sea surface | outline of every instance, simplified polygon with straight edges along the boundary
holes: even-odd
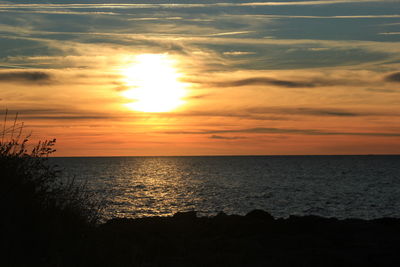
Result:
[[[67,176],[75,176],[77,181],[86,181],[88,189],[97,193],[106,203],[103,215],[105,219],[120,217],[168,216],[180,211],[198,210],[199,215],[210,216],[222,211],[228,214],[245,214],[254,209],[266,210],[276,217],[287,217],[291,215],[319,215],[327,217],[368,219],[384,217],[400,217],[400,156],[215,156],[207,157],[96,157],[52,158],[51,161],[61,167]]]

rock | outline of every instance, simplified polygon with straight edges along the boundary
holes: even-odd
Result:
[[[251,211],[244,216],[247,218],[255,219],[268,220],[274,220],[274,217],[272,215],[265,211],[257,209]]]
[[[179,212],[173,215],[173,218],[178,219],[193,220],[197,218],[197,212],[195,211],[188,211],[186,212]]]
[[[210,217],[211,220],[215,219],[218,220],[224,220],[228,218],[229,217],[225,212],[221,211],[218,213],[218,214],[213,217]]]

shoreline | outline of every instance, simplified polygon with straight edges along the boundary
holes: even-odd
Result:
[[[326,267],[349,266],[400,266],[400,218],[384,218],[368,220],[327,218],[311,215],[276,219],[264,210],[254,210],[245,215],[229,215],[222,213],[212,217],[197,217],[197,212],[179,212],[170,217],[114,218],[96,226],[74,223],[66,221],[53,223],[37,228],[15,229],[18,236],[10,235],[10,243],[3,261],[4,266],[140,266],[146,267],[227,266],[237,267],[252,266],[322,266]]]
[[[260,210],[254,210],[243,216],[239,215],[228,215],[221,213],[213,217],[197,217],[195,212],[188,212],[178,213],[171,217],[152,217],[133,219],[118,218],[110,220],[99,226],[95,232],[98,238],[104,238],[102,243],[115,245],[113,254],[118,254],[121,259],[125,259],[120,266],[136,265],[141,262],[138,266],[351,266],[400,266],[400,218],[385,218],[369,220],[325,218],[317,216],[291,216],[285,219],[275,219],[267,212]],[[110,258],[105,256],[100,262],[107,262]],[[131,259],[133,251],[137,259]]]

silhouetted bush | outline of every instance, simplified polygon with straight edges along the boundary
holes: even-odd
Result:
[[[41,141],[32,146],[28,144],[31,135],[22,138],[23,123],[17,123],[17,116],[12,124],[7,127],[7,113],[0,134],[1,139],[0,146],[0,202],[2,245],[11,265],[16,264],[22,260],[34,264],[39,259],[45,264],[50,262],[54,263],[54,259],[48,257],[61,257],[64,247],[73,245],[82,234],[84,230],[94,225],[99,218],[99,203],[83,184],[77,184],[73,178],[63,176],[59,168],[49,162],[48,156],[55,151],[54,147],[56,139]],[[11,255],[17,251],[24,252],[24,258],[16,258]]]

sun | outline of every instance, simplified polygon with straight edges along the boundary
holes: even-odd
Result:
[[[167,112],[175,110],[184,103],[183,97],[185,96],[186,86],[180,79],[182,75],[178,71],[176,67],[176,61],[170,56],[166,54],[143,54],[135,56],[133,63],[122,71],[125,78],[125,85],[131,89],[122,92],[123,96],[134,101],[125,105],[129,108],[136,111],[147,112]]]

